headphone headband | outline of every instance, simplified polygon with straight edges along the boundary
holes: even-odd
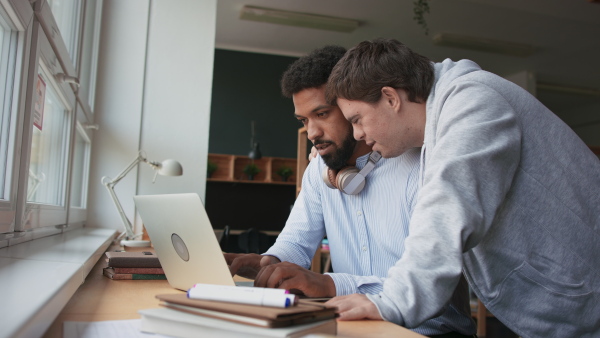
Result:
[[[360,185],[365,181],[366,176],[373,170],[376,164],[381,158],[381,154],[373,150],[369,155],[368,160],[366,164],[360,172],[354,176],[348,184],[348,185],[344,187],[340,187],[340,191],[341,190],[346,193],[351,195],[358,194],[362,190],[363,186]]]

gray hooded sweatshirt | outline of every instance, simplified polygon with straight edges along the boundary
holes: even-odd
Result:
[[[421,186],[412,218],[403,256],[391,269],[380,294],[367,296],[375,303],[383,319],[411,328],[438,314],[446,305],[463,272],[477,296],[498,319],[522,337],[600,337],[600,161],[571,129],[529,93],[511,82],[483,70],[474,62],[466,60],[455,62],[448,59],[435,65],[435,82],[426,104],[426,119]]]

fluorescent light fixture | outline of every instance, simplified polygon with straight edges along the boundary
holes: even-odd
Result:
[[[507,55],[521,57],[527,57],[531,55],[535,52],[535,47],[531,45],[484,38],[459,35],[446,33],[439,33],[433,36],[433,40],[434,44],[440,46],[453,47],[473,50]]]
[[[252,21],[264,22],[283,25],[293,26],[350,33],[355,30],[361,23],[357,20],[319,15],[314,14],[294,12],[246,5],[242,8],[241,12],[240,19]]]

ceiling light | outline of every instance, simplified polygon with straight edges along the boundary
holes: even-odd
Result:
[[[251,6],[246,5],[242,9],[240,19],[254,21],[293,26],[341,32],[353,32],[361,23],[357,20],[311,14],[287,11]]]
[[[439,33],[433,36],[433,40],[434,44],[440,46],[455,47],[479,51],[488,52],[521,57],[527,57],[531,55],[535,52],[535,47],[531,45],[510,42],[485,38],[473,37],[444,33]]]

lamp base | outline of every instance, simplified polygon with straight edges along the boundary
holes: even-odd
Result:
[[[151,246],[151,242],[146,240],[121,240],[120,244],[123,246],[134,247],[149,247]]]

